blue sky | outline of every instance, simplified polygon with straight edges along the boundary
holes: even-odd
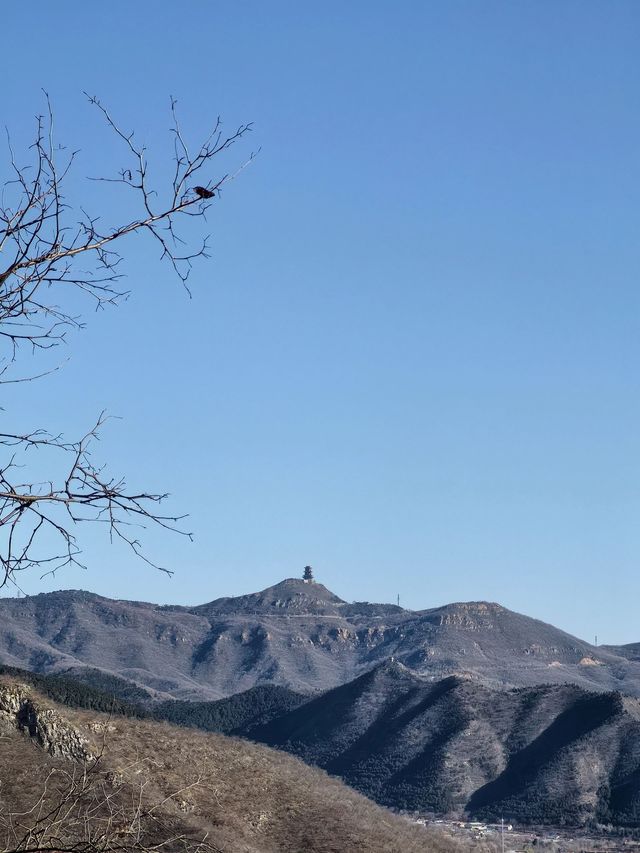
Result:
[[[47,425],[77,436],[103,408],[123,418],[107,427],[98,451],[133,484],[172,492],[171,508],[188,510],[195,543],[149,531],[148,554],[177,570],[168,580],[92,530],[82,531],[88,572],[65,570],[52,579],[21,578],[27,592],[76,586],[114,597],[193,603],[263,588],[312,564],[319,579],[345,599],[394,600],[418,609],[456,600],[493,599],[591,640],[640,641],[636,612],[640,585],[640,380],[639,376],[640,10],[636,2],[288,2],[116,3],[12,4],[3,11],[4,57],[12,82],[0,91],[0,112],[17,144],[26,140],[46,87],[55,106],[57,137],[81,152],[72,192],[115,218],[116,200],[82,178],[117,162],[113,143],[83,98],[82,89],[96,95],[161,158],[169,149],[168,95],[177,96],[186,131],[194,141],[220,112],[228,127],[253,120],[253,138],[226,162],[231,166],[260,145],[261,152],[212,210],[213,257],[194,271],[190,301],[150,244],[136,238],[125,249],[130,300],[117,310],[87,316],[87,329],[69,340],[66,368],[44,382],[5,390],[6,417],[13,423]]]

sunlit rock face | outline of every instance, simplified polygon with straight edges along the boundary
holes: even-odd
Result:
[[[28,686],[0,684],[0,730],[14,727],[32,738],[51,755],[78,761],[88,761],[93,757],[88,748],[88,741],[75,727],[71,725],[53,708],[42,706],[32,698],[32,692]]]

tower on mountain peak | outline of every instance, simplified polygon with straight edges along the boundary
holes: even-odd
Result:
[[[314,583],[313,571],[311,566],[308,565],[304,567],[303,580],[307,583]]]

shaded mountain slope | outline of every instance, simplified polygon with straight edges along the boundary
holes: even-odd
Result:
[[[0,665],[0,676],[4,675],[32,687],[45,697],[70,708],[81,708],[108,713],[113,716],[125,716],[166,721],[176,725],[223,733],[243,732],[253,726],[264,724],[298,707],[309,698],[278,685],[260,685],[227,698],[210,702],[171,700],[153,703],[149,695],[117,678],[98,679],[101,689],[76,677],[67,675],[45,675]],[[122,699],[109,688],[117,688],[126,696],[134,696],[137,701]]]
[[[614,693],[587,692],[574,685],[542,686],[499,692],[454,676],[435,682],[420,677],[397,662],[388,662],[347,684],[330,691],[266,725],[248,729],[247,736],[288,751],[335,774],[376,801],[393,807],[433,812],[469,813],[496,819],[503,815],[521,822],[582,824],[597,821],[637,826],[640,820],[640,701]]]
[[[123,716],[148,716],[148,707],[151,702],[127,701],[122,699],[113,692],[95,687],[74,676],[63,674],[46,675],[0,664],[0,677],[19,681],[23,685],[27,685],[33,688],[43,696],[60,704],[73,708],[84,708]],[[149,701],[151,697],[128,683],[114,678],[116,684],[128,685],[128,692],[134,692],[136,696],[146,696]]]
[[[544,623],[487,602],[458,603],[414,613],[392,605],[361,603],[347,604],[320,584],[288,579],[261,592],[236,598],[224,598],[196,607],[163,607],[141,602],[115,601],[85,592],[67,591],[19,599],[0,599],[0,662],[40,672],[76,672],[98,684],[100,671],[106,680],[117,676],[147,690],[157,699],[211,700],[225,697],[261,684],[277,684],[308,695],[349,681],[393,655],[417,672],[438,679],[456,673],[493,687],[532,685],[538,683],[576,683],[590,689],[617,690],[640,696],[640,662],[627,653],[593,646]]]
[[[152,705],[147,712],[155,719],[167,721],[176,725],[192,727],[226,734],[231,733],[243,733],[259,725],[263,725],[299,707],[307,701],[308,697],[277,685],[258,685],[248,690],[220,700],[207,702],[171,700]]]
[[[92,849],[150,849],[171,837],[175,840],[161,850],[196,850],[197,842],[206,838],[202,851],[223,850],[227,853],[326,853],[333,851],[416,853],[425,849],[444,852],[461,848],[437,832],[428,831],[382,809],[339,782],[293,758],[258,745],[217,735],[174,728],[168,725],[57,707],[29,689],[4,676],[0,677],[0,830],[6,826],[9,812],[21,812],[20,820],[10,822],[15,838],[35,815],[47,814],[73,779],[81,781],[82,795],[64,811],[64,822],[37,837],[38,850],[85,849],[82,842],[90,831],[98,840]],[[111,833],[111,843],[100,841],[103,832]],[[43,807],[29,812],[42,796]],[[82,768],[88,768],[88,777],[82,777]]]

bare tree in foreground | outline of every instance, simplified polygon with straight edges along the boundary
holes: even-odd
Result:
[[[70,329],[83,327],[70,306],[78,300],[74,294],[83,294],[97,309],[116,304],[127,295],[120,288],[121,247],[126,237],[135,233],[146,235],[185,286],[194,261],[208,257],[206,237],[199,242],[194,234],[194,219],[202,219],[225,185],[237,174],[224,173],[212,179],[213,160],[232,146],[252,128],[245,124],[226,135],[218,119],[211,134],[193,150],[188,147],[176,117],[176,101],[171,101],[173,149],[171,175],[165,186],[151,186],[146,150],[136,142],[133,134],[123,131],[96,97],[88,97],[89,103],[100,112],[108,132],[114,133],[123,146],[126,163],[115,176],[103,175],[90,179],[120,185],[125,196],[121,222],[107,228],[100,217],[67,202],[64,189],[78,152],[68,153],[53,140],[53,117],[47,97],[47,115],[38,117],[35,138],[29,153],[30,163],[23,163],[9,146],[9,174],[0,197],[0,337],[5,351],[0,353],[0,384],[25,382],[44,377],[48,372],[20,373],[19,358],[25,351],[38,353],[60,345]],[[108,474],[103,466],[95,462],[91,451],[106,416],[102,413],[91,428],[74,441],[38,426],[14,433],[0,433],[0,587],[16,580],[17,573],[33,567],[49,573],[69,564],[81,565],[75,529],[80,522],[97,521],[106,524],[111,538],[120,538],[150,565],[156,565],[143,555],[135,529],[150,522],[177,531],[181,517],[162,514],[158,505],[167,496],[129,489],[124,479]],[[37,477],[32,469],[36,461],[46,473],[47,479]]]

